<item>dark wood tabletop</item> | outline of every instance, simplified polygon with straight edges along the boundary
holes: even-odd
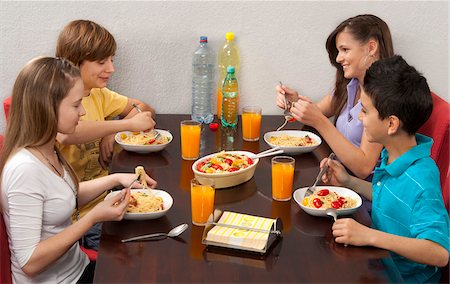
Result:
[[[163,114],[156,117],[156,128],[169,130],[174,136],[173,141],[161,152],[145,154],[140,154],[119,150],[114,156],[112,164],[112,172],[134,172],[134,168],[138,165],[144,166],[148,174],[159,182],[157,187],[170,193],[174,200],[173,206],[164,217],[155,220],[108,222],[104,222],[94,280],[97,283],[141,283],[156,282],[160,283],[241,282],[247,283],[320,282],[375,283],[398,282],[398,274],[393,267],[389,252],[371,247],[348,247],[335,243],[331,233],[332,218],[310,216],[302,210],[294,200],[283,202],[271,200],[271,157],[262,158],[252,179],[245,183],[235,187],[216,190],[215,208],[248,214],[274,218],[281,217],[283,224],[283,237],[273,245],[266,255],[203,246],[201,240],[204,227],[192,226],[191,219],[190,192],[190,180],[194,177],[191,167],[194,162],[182,160],[180,153],[180,137],[179,122],[191,116]],[[263,134],[276,129],[283,121],[283,116],[263,116],[260,142],[243,142],[240,123],[236,129],[219,129],[215,131],[204,125],[202,130],[200,156],[204,156],[222,150],[244,150],[257,153],[270,148],[263,140]],[[312,152],[295,156],[294,189],[312,184],[319,170],[319,162],[331,152],[328,146],[324,143]],[[121,239],[143,234],[168,231],[175,226],[182,223],[189,223],[189,228],[179,238],[153,241],[121,243]],[[370,225],[370,217],[365,209],[361,209],[351,216],[366,225]],[[296,122],[287,124],[286,129],[299,129],[303,126]]]

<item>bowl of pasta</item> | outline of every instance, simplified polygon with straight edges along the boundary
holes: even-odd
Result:
[[[293,194],[294,199],[305,212],[314,216],[327,216],[325,211],[329,208],[333,208],[336,209],[337,215],[350,215],[357,211],[362,204],[362,199],[357,193],[350,189],[344,187],[330,186],[316,186],[314,193],[304,198],[307,187],[297,189]]]
[[[224,151],[208,155],[197,160],[192,166],[195,178],[201,183],[206,179],[213,179],[215,182],[215,188],[225,188],[235,186],[246,182],[252,178],[259,160],[254,153],[245,151]]]
[[[134,132],[128,131],[118,132],[115,136],[115,141],[125,150],[138,153],[144,153],[157,152],[163,150],[173,139],[173,135],[168,131],[159,129],[155,129],[161,134],[155,138],[154,134],[150,132]]]
[[[173,199],[171,195],[165,191],[156,189],[131,189],[130,201],[128,206],[127,211],[124,216],[124,219],[131,220],[141,220],[156,219],[161,217],[165,215],[173,205]],[[121,191],[113,191],[106,196],[105,200],[110,198],[114,196]]]
[[[288,130],[283,130],[279,131],[273,131],[265,133],[264,138],[265,142],[272,148],[279,147],[283,150],[285,154],[300,154],[310,152],[317,148],[322,142],[321,138],[317,135],[313,133],[308,131]]]

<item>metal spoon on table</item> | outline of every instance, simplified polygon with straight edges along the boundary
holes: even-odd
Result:
[[[154,139],[156,139],[159,135],[160,137],[160,133],[154,129],[152,129],[149,133],[151,136],[152,134]],[[143,111],[140,108],[140,107],[133,103],[132,105],[137,111],[141,113]],[[142,134],[142,131],[141,132]]]
[[[180,235],[188,228],[188,224],[184,223],[182,224],[177,226],[172,229],[167,233],[156,233],[138,236],[126,239],[121,240],[122,243],[134,241],[139,240],[147,240],[153,238],[159,238],[164,239],[168,237],[172,238],[176,237]],[[163,237],[165,238],[160,238]]]

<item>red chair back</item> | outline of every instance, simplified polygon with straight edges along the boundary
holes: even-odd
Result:
[[[8,238],[5,225],[2,214],[0,214],[0,269],[0,283],[12,283],[11,272],[11,267],[10,252],[9,247]]]
[[[433,101],[433,110],[431,115],[427,122],[420,128],[418,132],[434,139],[431,151],[431,156],[438,166],[440,174],[441,189],[446,208],[449,212],[449,183],[448,179],[449,175],[449,139],[450,117],[450,106],[447,102],[435,94],[431,93]]]
[[[6,98],[3,102],[5,116],[6,120],[8,120],[9,112],[12,100],[12,96],[10,96]]]
[[[10,254],[8,238],[5,225],[3,218],[3,214],[0,214],[0,283],[12,283],[11,274],[11,267]],[[4,136],[0,135],[0,152],[3,145],[3,140]]]

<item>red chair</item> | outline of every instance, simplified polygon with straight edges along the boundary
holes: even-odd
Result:
[[[0,214],[0,283],[12,283],[11,272],[11,265],[9,245],[7,233],[2,214]]]
[[[7,121],[8,120],[9,112],[12,100],[12,96],[7,97],[3,102],[4,108],[5,117]]]
[[[431,137],[434,141],[431,151],[431,156],[436,163],[439,169],[442,194],[447,211],[449,211],[449,182],[448,178],[449,176],[449,139],[450,117],[450,107],[447,102],[432,92],[433,106],[433,110],[431,115],[427,122],[420,128],[418,132],[427,136]]]

